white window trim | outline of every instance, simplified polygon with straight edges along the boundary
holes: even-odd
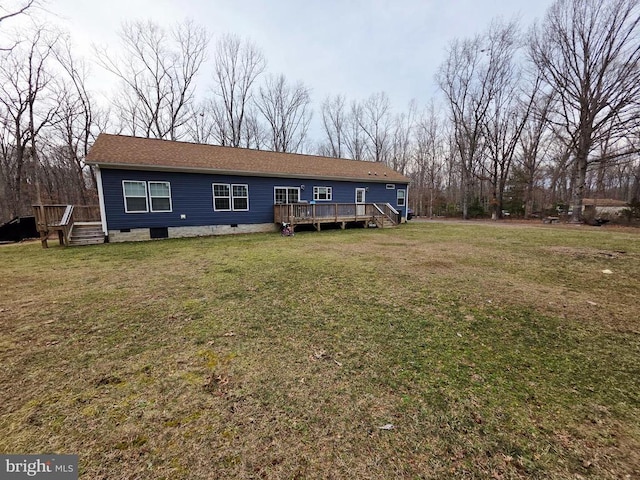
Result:
[[[235,184],[217,183],[213,183],[212,186],[213,203],[213,207],[214,211],[220,212],[239,211],[250,211],[249,194],[249,188],[248,184]],[[229,202],[229,209],[220,209],[216,208],[216,198],[228,198]],[[215,195],[215,185],[226,186],[228,189],[229,193],[227,197]],[[246,198],[247,202],[247,208],[242,208],[242,209],[234,207],[234,198]],[[238,186],[246,188],[247,196],[234,196],[233,192],[233,188]]]
[[[248,184],[231,184],[230,194],[231,198],[231,207],[233,211],[249,211],[249,191]],[[234,206],[234,199],[236,198],[246,198],[247,202],[247,208],[245,209],[236,209]],[[236,197],[233,193],[233,187],[245,187],[246,191],[246,196],[240,196]]]
[[[313,200],[316,201],[332,201],[332,187],[330,186],[314,186],[313,189]],[[326,189],[326,194],[327,198],[319,198],[319,193],[320,189]]]
[[[397,192],[396,202],[397,206],[401,207],[405,207],[406,205],[406,189],[398,189]],[[400,203],[400,192],[403,192],[402,201],[402,203]]]
[[[285,204],[288,203],[288,190],[297,190],[298,194],[298,201],[300,201],[301,197],[301,191],[300,187],[284,186],[274,186],[274,204],[278,204],[276,202],[276,190],[279,189],[283,189],[287,190],[287,196]]]
[[[136,180],[122,180],[123,198],[125,213],[149,213],[149,204],[147,182]],[[145,189],[144,197],[142,196],[131,196],[126,194],[125,185],[127,183],[134,183],[143,184]],[[127,205],[127,198],[144,198],[145,200],[146,210],[137,210],[129,211]]]
[[[223,212],[232,211],[232,193],[230,184],[220,183],[213,183],[212,186],[213,203],[213,207],[214,211],[221,211]],[[216,208],[216,198],[228,198],[229,202],[229,209],[220,209]],[[227,197],[221,196],[216,196],[215,191],[215,185],[226,186],[229,192]]]
[[[396,185],[394,184],[386,184],[386,189],[388,190],[392,190],[396,189]]]
[[[149,208],[151,212],[166,213],[172,213],[172,200],[171,187],[170,182],[166,181],[149,181],[148,184]],[[169,201],[169,210],[154,210],[153,205],[152,198],[168,198],[164,196],[152,196],[151,191],[151,184],[164,184],[168,186],[169,191],[168,195]]]

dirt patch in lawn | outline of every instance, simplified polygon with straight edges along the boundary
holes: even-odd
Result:
[[[566,255],[575,259],[590,258],[596,258],[617,259],[629,254],[626,250],[618,250],[614,251],[610,250],[604,250],[593,248],[579,248],[560,246],[554,246],[546,248],[547,251],[553,254]]]

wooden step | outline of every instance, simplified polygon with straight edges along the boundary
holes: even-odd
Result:
[[[73,231],[71,235],[71,238],[75,238],[96,237],[102,237],[105,235],[100,231],[81,231],[79,232]]]
[[[81,246],[90,245],[103,244],[104,242],[104,238],[94,238],[92,239],[72,239],[69,243],[70,246]]]
[[[69,243],[70,246],[95,245],[104,243],[104,234],[100,224],[90,223],[92,224],[84,224],[80,223],[78,224],[74,224]]]

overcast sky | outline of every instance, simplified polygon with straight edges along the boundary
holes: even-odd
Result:
[[[522,25],[528,27],[537,18],[542,18],[552,0],[308,0],[109,0],[103,1],[81,0],[50,0],[47,8],[58,16],[57,22],[70,31],[79,52],[91,55],[90,43],[117,45],[116,33],[124,20],[150,19],[165,25],[188,18],[204,25],[214,37],[226,33],[234,33],[251,40],[261,47],[268,62],[268,72],[276,74],[282,73],[291,81],[301,80],[311,89],[316,121],[318,117],[318,106],[328,94],[345,94],[349,100],[364,98],[375,92],[386,91],[397,111],[403,110],[411,99],[416,99],[421,107],[438,93],[433,76],[445,57],[447,44],[455,38],[469,37],[484,30],[494,17],[519,18]],[[103,77],[108,75],[95,66],[92,72]],[[208,79],[202,78],[200,84],[209,83]]]

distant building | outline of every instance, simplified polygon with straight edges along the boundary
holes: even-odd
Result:
[[[588,216],[592,215],[596,217],[603,216],[615,216],[619,215],[620,211],[628,207],[628,203],[624,201],[611,199],[601,199],[585,198],[583,201],[583,216]]]

